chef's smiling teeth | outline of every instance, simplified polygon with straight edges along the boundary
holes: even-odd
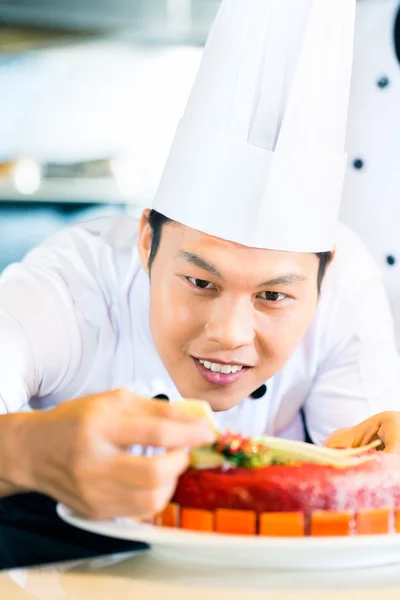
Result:
[[[216,363],[212,363],[208,361],[203,360],[199,360],[199,361],[205,368],[214,372],[225,374],[235,373],[239,371],[243,368],[242,366],[234,365],[228,365]]]

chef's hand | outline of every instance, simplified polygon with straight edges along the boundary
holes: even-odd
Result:
[[[52,410],[29,415],[19,432],[19,448],[16,452],[19,473],[17,485],[48,495],[87,517],[98,519],[108,519],[127,516],[147,517],[156,514],[164,508],[173,495],[179,475],[186,469],[188,462],[187,448],[211,443],[215,439],[209,424],[206,420],[185,415],[181,407],[161,401],[140,398],[130,391],[122,390],[65,402]],[[134,444],[167,448],[167,454],[158,457],[134,456],[126,450]]]
[[[383,449],[387,452],[400,454],[400,412],[384,412],[374,416],[355,426],[350,428],[342,429],[336,431],[331,434],[324,443],[325,446],[332,447],[354,448],[369,444],[371,442],[378,439],[383,443]]]

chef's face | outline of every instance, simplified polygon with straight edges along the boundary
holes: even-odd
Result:
[[[318,298],[317,282],[319,259],[315,254],[274,251],[250,248],[207,235],[182,225],[166,224],[162,230],[160,245],[151,268],[150,328],[157,351],[181,395],[185,397],[206,400],[215,411],[223,411],[235,406],[264,383],[287,363],[306,331],[314,314]],[[146,211],[142,217],[139,247],[143,267],[147,270],[153,232],[146,221]]]

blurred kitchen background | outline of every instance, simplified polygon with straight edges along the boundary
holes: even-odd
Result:
[[[18,260],[43,238],[69,223],[124,211],[135,215],[152,200],[179,119],[182,113],[201,58],[202,49],[220,0],[0,0],[0,271],[9,263]]]
[[[0,273],[8,263],[19,260],[29,249],[60,228],[74,222],[117,213],[139,214],[143,207],[152,202],[179,119],[182,114],[200,62],[205,41],[221,0],[0,0]],[[340,218],[355,230],[369,247],[382,273],[394,315],[397,341],[400,351],[400,168],[400,0],[357,0],[357,15],[354,66],[347,141],[348,165]]]

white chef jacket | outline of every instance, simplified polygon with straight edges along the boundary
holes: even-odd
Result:
[[[179,393],[157,354],[149,329],[149,279],[140,264],[137,248],[138,223],[135,219],[124,216],[105,218],[62,230],[28,254],[21,263],[10,266],[0,278],[0,413],[47,408],[69,399],[126,386],[147,397],[164,394],[171,400],[179,398]],[[349,228],[341,224],[338,229],[336,258],[326,274],[321,295],[313,321],[290,361],[266,383],[267,391],[261,399],[244,398],[238,406],[216,416],[219,425],[250,435],[266,434],[302,440],[305,434],[300,411],[305,415],[308,430],[314,442],[319,444],[335,429],[356,424],[372,414],[386,410],[400,410],[400,364],[395,345],[392,317],[378,269],[366,248]]]

